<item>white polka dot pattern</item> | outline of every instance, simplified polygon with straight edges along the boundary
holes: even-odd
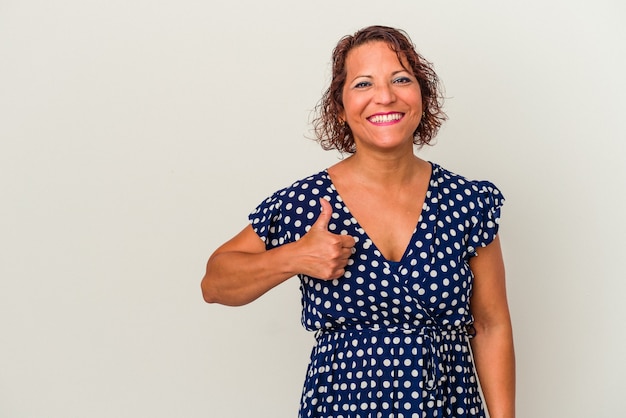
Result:
[[[473,278],[468,262],[479,247],[487,245],[495,238],[503,197],[492,183],[485,181],[471,181],[452,173],[433,163],[433,169],[421,215],[410,242],[401,260],[397,262],[386,260],[343,202],[326,171],[313,175],[277,192],[258,206],[250,215],[250,223],[269,249],[297,240],[308,231],[320,213],[319,196],[328,200],[334,208],[329,230],[338,234],[348,234],[356,240],[355,251],[342,278],[328,282],[300,274],[303,307],[302,322],[306,329],[316,332],[317,343],[313,350],[302,395],[300,417],[485,417],[469,348],[473,320],[469,308]]]

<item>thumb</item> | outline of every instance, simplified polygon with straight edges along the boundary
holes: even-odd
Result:
[[[328,225],[330,221],[332,213],[332,207],[328,201],[323,198],[319,199],[322,210],[318,218],[312,227],[319,229],[328,230]]]

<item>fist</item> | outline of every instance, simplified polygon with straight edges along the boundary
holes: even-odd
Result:
[[[328,227],[332,214],[332,207],[327,200],[320,198],[320,202],[322,211],[318,218],[309,231],[298,241],[302,252],[302,273],[309,276],[325,280],[331,280],[341,278],[345,272],[345,268],[353,251],[355,241],[352,236],[335,234],[329,231]]]

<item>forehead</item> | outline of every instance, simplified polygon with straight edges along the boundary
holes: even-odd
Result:
[[[381,41],[372,41],[353,48],[348,53],[346,57],[345,68],[346,73],[352,73],[356,71],[360,72],[364,70],[372,71],[376,69],[386,69],[395,71],[399,69],[408,69],[409,67],[406,59],[401,53],[402,62],[398,59],[398,55],[387,42]]]

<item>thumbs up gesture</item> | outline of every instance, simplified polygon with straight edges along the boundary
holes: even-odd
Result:
[[[327,200],[320,198],[320,202],[322,211],[318,218],[309,231],[297,242],[300,248],[301,260],[301,272],[309,276],[325,280],[332,280],[342,277],[345,272],[345,267],[352,253],[356,241],[350,236],[331,233],[328,228],[332,213],[332,207]]]

